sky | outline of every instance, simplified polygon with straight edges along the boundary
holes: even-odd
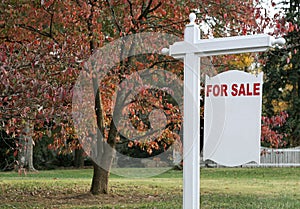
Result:
[[[284,6],[281,2],[284,0],[261,0],[261,4],[262,8],[264,8],[268,16],[272,19],[276,13],[281,13],[279,14],[284,15],[284,10],[282,9]],[[264,31],[264,33],[268,33],[273,32],[273,29],[268,27]],[[277,5],[274,7],[272,6],[272,2],[273,2]]]
[[[273,19],[275,14],[277,13],[281,13],[283,15],[284,12],[282,8],[283,6],[283,4],[279,3],[283,1],[282,0],[261,0],[261,5],[260,5],[262,8],[262,12],[265,13],[266,11],[266,15]],[[206,34],[209,34],[210,31],[208,25],[204,23],[201,23],[200,26],[201,30]],[[264,31],[264,33],[272,33],[273,29],[269,27],[267,27]],[[273,1],[276,5],[275,7],[271,5]],[[213,38],[212,34],[211,36],[210,34],[210,38]],[[259,21],[258,24],[260,24]]]

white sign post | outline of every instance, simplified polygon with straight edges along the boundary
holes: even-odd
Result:
[[[257,35],[230,37],[200,40],[200,32],[199,25],[195,24],[196,16],[193,12],[189,15],[190,22],[186,27],[184,33],[184,41],[174,43],[169,49],[163,49],[162,53],[167,54],[178,59],[183,59],[184,63],[184,112],[183,135],[183,203],[183,209],[196,209],[200,208],[200,171],[199,167],[200,163],[200,80],[200,57],[227,54],[233,54],[251,52],[261,52],[276,44],[284,44],[284,39],[275,39],[268,35]]]

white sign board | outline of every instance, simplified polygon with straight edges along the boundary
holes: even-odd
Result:
[[[260,157],[261,114],[262,100],[262,93],[263,73],[255,75],[235,70],[225,72],[213,77],[206,76],[204,118],[204,160],[210,159],[221,165],[230,166],[238,166],[253,161],[259,163]]]

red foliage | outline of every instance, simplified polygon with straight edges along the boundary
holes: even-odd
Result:
[[[285,124],[288,117],[288,115],[286,112],[282,112],[278,115],[277,115],[270,117],[263,116],[262,118],[261,135],[261,141],[269,143],[271,147],[276,147],[274,148],[283,147],[287,145],[287,142],[282,139],[288,135],[280,133],[276,130],[273,129],[283,126]]]
[[[10,136],[17,137],[24,127],[25,122],[33,123],[35,127],[34,139],[40,139],[44,134],[53,137],[53,143],[48,147],[55,148],[67,147],[76,148],[78,144],[70,142],[68,145],[67,140],[76,138],[73,127],[71,115],[72,88],[85,60],[91,55],[94,50],[108,42],[133,33],[146,32],[163,32],[175,34],[182,37],[184,28],[188,21],[188,16],[192,9],[199,8],[198,21],[204,21],[211,25],[211,29],[216,37],[220,36],[249,34],[262,31],[257,26],[255,19],[262,16],[254,15],[253,1],[240,1],[230,0],[218,1],[212,0],[194,1],[171,1],[167,0],[159,1],[155,0],[151,1],[132,0],[124,1],[93,1],[81,0],[75,1],[67,0],[61,1],[46,0],[44,1],[11,1],[0,5],[0,92],[0,129],[6,131]],[[115,75],[105,81],[104,87],[108,87],[102,95],[103,101],[104,122],[110,127],[112,109],[110,96],[114,94],[114,88],[119,80],[115,77],[122,77],[122,69],[116,69]],[[180,130],[179,120],[175,113],[176,108],[162,100],[151,98],[159,106],[165,106],[170,120],[176,121],[177,126]],[[176,138],[175,134],[167,130],[162,133],[164,137]],[[142,69],[148,66],[136,61],[136,69]],[[157,144],[150,141],[147,146],[153,148],[157,148]],[[180,65],[170,70],[178,72],[182,70]],[[143,130],[145,124],[140,123],[136,126]],[[140,122],[138,117],[131,117],[132,121]],[[135,109],[142,109],[141,105],[135,104]],[[140,146],[139,142],[132,145]],[[146,96],[147,92],[142,92]]]

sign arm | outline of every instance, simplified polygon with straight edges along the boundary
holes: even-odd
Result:
[[[259,35],[254,35],[231,37],[219,38],[199,40],[192,44],[186,41],[178,42],[171,45],[169,50],[164,49],[163,53],[169,53],[169,55],[178,58],[183,57],[187,53],[193,53],[200,57],[209,56],[221,55],[228,54],[235,54],[253,52],[263,52],[276,45],[281,45],[285,44],[285,39],[281,38],[275,39],[274,37],[264,34],[257,34]]]

